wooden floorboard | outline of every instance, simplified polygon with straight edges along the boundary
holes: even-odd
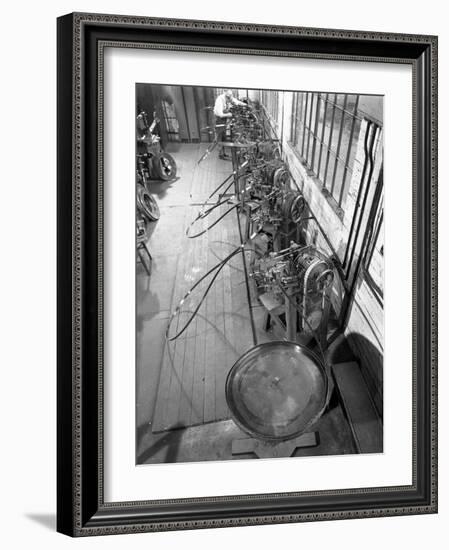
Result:
[[[204,405],[205,397],[204,393],[205,383],[205,379],[207,324],[204,309],[199,311],[196,317],[197,328],[196,335],[193,377],[192,396],[190,404],[190,415],[185,417],[184,421],[190,425],[202,424],[204,420]],[[199,252],[199,264],[204,265],[207,259],[207,247],[202,246]]]
[[[163,359],[152,425],[155,432],[212,422],[229,418],[225,395],[225,383],[228,372],[239,356],[254,345],[251,328],[250,313],[243,261],[243,254],[238,253],[219,272],[197,315],[188,327],[176,340],[166,343]],[[171,306],[173,312],[179,302],[197,280],[240,244],[240,236],[235,208],[227,214],[220,222],[202,236],[194,239],[185,238],[180,247]],[[217,171],[213,170],[213,159],[208,159],[208,166],[200,168],[193,166],[192,189],[190,196],[191,206],[187,206],[187,215],[179,217],[187,223],[194,219],[199,209],[198,205],[231,171],[231,164],[216,159]],[[215,273],[215,270],[184,302],[181,314],[177,316],[171,328],[170,335],[182,329]],[[232,205],[225,204],[217,208],[195,231],[211,224],[228,211]],[[170,214],[179,216],[178,212]]]
[[[205,394],[204,405],[204,422],[209,422],[215,420],[215,358],[216,346],[215,342],[216,336],[214,328],[215,324],[216,298],[216,281],[206,300],[207,335],[205,345],[206,349],[205,378],[205,386],[204,390]],[[208,267],[215,261],[210,248],[208,250]]]

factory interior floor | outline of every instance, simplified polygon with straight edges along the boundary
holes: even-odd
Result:
[[[186,229],[211,191],[232,172],[231,162],[219,159],[216,150],[201,164],[196,164],[207,144],[178,144],[176,150],[168,148],[175,158],[178,166],[177,178],[170,182],[152,182],[149,189],[159,203],[161,218],[148,227],[148,247],[153,257],[151,278],[138,264],[136,287],[137,300],[136,445],[136,464],[256,458],[254,453],[232,454],[232,441],[248,437],[232,420],[225,399],[225,381],[227,373],[237,359],[256,343],[276,339],[275,335],[264,330],[264,309],[257,300],[247,276],[247,258],[239,253],[222,270],[194,320],[175,342],[166,342],[165,333],[170,316],[185,293],[203,274],[240,244],[239,227],[245,220],[238,220],[235,208],[210,231],[195,239],[187,239]],[[318,446],[297,448],[293,456],[344,454],[356,452],[350,427],[339,401],[334,395],[327,410],[314,426],[318,436]],[[199,287],[186,305],[186,313],[177,317],[170,329],[178,333],[201,298],[204,287]],[[216,218],[224,212],[217,209]],[[213,215],[208,223],[215,221]]]

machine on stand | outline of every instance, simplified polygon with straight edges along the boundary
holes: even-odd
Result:
[[[142,111],[138,114],[136,123],[137,129],[137,162],[145,179],[168,181],[175,179],[177,171],[177,166],[173,156],[164,151],[161,145],[160,138],[154,131],[156,127],[160,122],[159,118],[153,112],[153,121],[150,126],[146,111]]]
[[[233,420],[249,437],[233,441],[232,449],[234,454],[253,452],[260,457],[289,456],[299,447],[315,446],[320,443],[315,426],[328,405],[333,386],[325,356],[329,319],[332,309],[332,293],[336,272],[333,262],[316,247],[293,241],[285,245],[285,234],[282,229],[286,223],[299,227],[302,222],[309,219],[306,201],[293,180],[286,164],[282,161],[278,145],[271,141],[260,141],[260,126],[250,116],[244,117],[240,113],[240,122],[231,126],[233,140],[219,143],[231,150],[232,172],[211,194],[187,230],[187,236],[193,238],[201,236],[218,223],[230,212],[236,210],[239,224],[244,221],[245,229],[241,232],[242,240],[239,246],[194,284],[182,299],[169,321],[166,339],[173,340],[182,334],[198,312],[221,269],[233,257],[242,251],[252,254],[249,276],[255,286],[259,302],[266,310],[264,329],[268,332],[273,327],[274,340],[267,342],[257,343],[239,358],[229,371],[225,386],[226,398]],[[207,276],[211,279],[204,294],[186,322],[174,329],[173,321],[179,314],[184,303]],[[214,221],[209,221],[215,209],[226,204],[230,207]],[[207,225],[200,231],[195,227],[200,222]],[[215,194],[217,198],[216,203],[209,203]]]
[[[176,164],[172,156],[164,152],[160,143],[160,138],[154,131],[160,120],[154,115],[153,123],[149,124],[146,112],[142,111],[138,114],[136,121],[136,134],[137,138],[136,151],[136,241],[137,261],[142,264],[148,276],[151,276],[152,257],[147,244],[148,237],[147,230],[147,223],[156,222],[160,217],[160,210],[156,200],[149,191],[149,179],[156,179],[167,181],[173,179],[176,175]]]

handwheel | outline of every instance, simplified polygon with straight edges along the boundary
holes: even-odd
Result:
[[[281,151],[279,146],[277,145],[275,145],[272,150],[272,158],[275,160],[280,160],[282,155],[281,156]]]
[[[176,177],[177,168],[176,163],[174,159],[170,154],[164,152],[153,158],[153,166],[157,177],[164,181],[168,181]]]
[[[137,185],[137,204],[140,211],[149,221],[157,221],[160,217],[160,210],[158,205],[156,201],[148,192],[142,185]]]
[[[285,195],[282,207],[282,213],[285,218],[290,218],[292,222],[297,223],[300,221],[305,207],[305,200],[302,194],[294,191],[290,191]]]
[[[294,198],[290,207],[290,215],[291,219],[294,223],[298,223],[301,219],[305,206],[305,199],[301,194],[297,194]]]
[[[283,166],[283,162],[275,160],[277,161],[269,161],[269,162],[266,167],[266,171],[267,183],[271,185],[273,185],[274,181],[274,175],[277,170],[281,167]]]
[[[290,178],[289,174],[286,168],[282,166],[277,169],[276,170],[273,175],[273,186],[278,187],[280,188],[285,186],[289,180]]]

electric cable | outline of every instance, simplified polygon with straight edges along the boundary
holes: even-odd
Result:
[[[206,298],[209,291],[222,269],[230,259],[231,259],[243,249],[246,243],[242,243],[225,258],[214,266],[195,283],[182,298],[170,317],[166,331],[166,339],[169,341],[173,341],[183,334],[193,320]],[[185,324],[177,333],[172,336],[169,335],[171,325],[175,318],[181,311],[182,306],[186,300],[199,284],[210,275],[210,274],[216,271],[210,282],[206,288],[198,304]]]
[[[202,219],[204,219],[208,216],[218,207],[227,203],[232,204],[233,197],[223,200],[219,200],[211,206],[205,210],[204,209],[207,205],[209,200],[231,179],[230,182],[221,195],[225,195],[234,182],[232,178],[236,176],[241,177],[240,172],[247,167],[249,161],[245,161],[239,169],[235,170],[218,186],[213,190],[204,202],[197,216],[189,225],[186,230],[186,236],[189,238],[195,238],[201,236],[214,226],[237,206],[239,204],[235,204],[229,209],[212,224],[198,233],[192,235],[191,231],[195,223]]]
[[[244,251],[246,244],[250,241],[260,232],[260,228],[249,237],[246,242],[241,244],[234,250],[204,274],[188,291],[179,302],[169,320],[166,331],[166,340],[173,341],[185,332],[197,314],[219,274],[225,265],[237,254]],[[221,195],[225,195],[234,182],[236,176],[241,177],[239,173],[250,163],[247,159],[239,169],[235,170],[217,187],[213,190],[204,203],[197,216],[189,225],[186,230],[187,238],[195,238],[201,236],[211,229],[233,210],[239,207],[241,203],[231,204],[235,197],[217,201],[215,204],[204,210],[209,200],[231,179],[229,183]],[[187,321],[174,335],[170,335],[170,329],[174,319],[180,315],[182,306],[196,288],[212,273],[214,274],[199,301]],[[287,300],[301,316],[317,343],[321,354],[325,361],[325,356],[319,336],[305,316],[304,306],[300,307],[297,301],[293,301],[291,297],[285,290],[282,284],[276,283]],[[195,223],[206,218],[217,208],[227,203],[233,205],[208,227],[197,233],[192,235],[191,230]],[[288,181],[293,183],[299,193],[301,192],[288,167],[284,165],[282,169],[288,178],[281,182],[285,185]],[[198,165],[217,145],[215,140],[198,161]],[[290,254],[292,250],[288,248],[275,255],[279,257]],[[296,255],[311,246],[306,245],[295,250]],[[270,161],[265,161],[258,168],[268,165]],[[281,172],[279,167],[278,171],[279,181]],[[305,220],[296,220],[300,223]],[[329,298],[323,295],[323,299]]]
[[[189,225],[186,230],[186,236],[191,239],[196,238],[204,234],[211,229],[233,210],[239,207],[238,203],[233,205],[223,214],[214,222],[201,231],[192,235],[190,232],[194,224],[198,221],[205,218],[216,208],[224,204],[231,204],[231,199],[226,199],[225,201],[221,201],[217,203],[206,211],[198,215]]]
[[[176,339],[186,330],[193,320],[204,301],[208,293],[223,267],[237,254],[243,251],[248,243],[254,239],[260,230],[255,232],[243,243],[242,243],[223,259],[214,266],[197,281],[182,298],[170,317],[166,331],[166,338],[168,341],[172,341]],[[201,283],[205,279],[215,271],[216,271],[201,298],[197,307],[193,311],[190,317],[184,325],[181,330],[176,333],[172,336],[169,335],[171,325],[175,318],[181,311],[181,307],[190,295]]]

